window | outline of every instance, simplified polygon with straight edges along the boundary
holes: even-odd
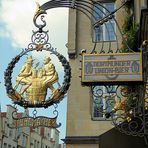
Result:
[[[39,144],[40,144],[38,140],[37,144],[37,148],[39,148]]]
[[[20,137],[23,129],[24,128],[20,127],[19,128],[18,127],[15,135],[17,140],[19,137]]]
[[[50,132],[49,134],[48,132],[48,138],[50,141],[51,136]]]
[[[24,135],[23,134],[22,145],[24,147],[26,147],[27,141],[27,137]]]
[[[11,145],[8,145],[8,148],[11,148]]]
[[[115,27],[115,22],[112,18],[111,20],[107,22],[100,26],[96,26],[93,30],[93,42],[106,41],[114,41],[116,40]],[[98,4],[96,3],[94,7],[94,9],[93,14],[96,19],[95,21],[93,18],[93,22],[94,24],[97,20],[101,20],[103,18],[111,12],[113,12],[115,9],[115,3],[103,3],[103,6],[106,8],[104,8]],[[106,10],[109,10],[109,12],[108,11]]]
[[[4,148],[7,148],[7,144],[5,142],[4,144]]]
[[[9,129],[9,137],[12,137],[12,131],[13,130]]]
[[[8,134],[8,132],[7,121],[5,121],[4,126],[4,131],[7,136]]]
[[[103,112],[102,114],[103,108],[103,106],[101,106],[99,107],[98,105],[94,104],[93,109],[93,116],[94,118],[103,117]]]
[[[34,130],[38,133],[40,132],[40,128],[39,127]]]
[[[38,141],[34,140],[34,148],[38,147],[37,146],[37,142]]]
[[[112,95],[116,92],[116,86],[95,86],[93,87],[92,88],[92,97],[93,101],[92,110],[92,119],[95,120],[104,120],[106,119],[105,116],[104,112],[108,112],[109,114],[111,112],[115,102],[114,102],[112,98],[111,100]]]

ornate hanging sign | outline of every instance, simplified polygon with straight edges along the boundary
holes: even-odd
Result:
[[[122,8],[127,6],[132,3],[127,0],[122,2],[121,6],[117,7],[115,6],[116,9],[111,10],[104,6],[102,2],[90,0],[91,1],[69,0],[62,0],[54,1],[56,0],[51,0],[42,5],[36,16],[36,17],[40,14],[44,14],[46,10],[54,8],[63,7],[75,9],[81,12],[85,15],[91,20],[94,46],[90,53],[91,55],[84,54],[83,59],[82,82],[86,85],[90,83],[93,100],[95,106],[95,110],[103,117],[104,115],[107,118],[111,117],[113,125],[120,131],[128,135],[143,137],[148,146],[147,138],[148,128],[147,120],[148,116],[148,107],[147,102],[148,94],[147,87],[148,89],[147,72],[147,63],[146,65],[147,57],[147,52],[143,51],[143,66],[142,63],[142,57],[141,53],[134,53],[133,49],[127,43],[128,35],[123,36],[122,32],[114,14]],[[76,52],[70,52],[70,57],[73,58],[76,56]],[[123,54],[121,59],[121,53],[126,52],[127,55]],[[130,83],[136,81],[136,84]],[[84,46],[86,46],[86,42],[84,42]],[[94,58],[95,62],[91,60]],[[100,72],[102,76],[100,78]],[[134,23],[133,21],[133,26],[135,26]],[[142,70],[142,65],[143,67],[143,73]],[[131,77],[132,81],[129,80]],[[134,49],[137,51],[139,49]],[[140,82],[144,81],[144,83]],[[108,56],[104,55],[107,54]],[[133,41],[136,42],[136,40]]]
[[[82,82],[106,82],[134,82],[141,81],[143,80],[142,67],[142,53],[125,53],[107,54],[85,54],[84,52],[83,56],[82,67]]]
[[[53,118],[43,117],[45,116],[41,116],[35,117],[37,116],[31,117],[27,117],[17,118],[14,116],[18,113],[16,112],[17,111],[13,112],[13,117],[12,115],[13,119],[12,123],[8,126],[12,128],[25,127],[31,127],[36,128],[40,126],[46,127],[57,128],[61,126],[61,123],[59,124],[56,123],[57,116]]]
[[[49,37],[48,36],[48,31],[43,31],[43,27],[45,27],[46,23],[43,19],[42,15],[41,18],[42,24],[37,24],[37,19],[41,12],[44,14],[39,6],[39,8],[35,15],[34,19],[34,23],[38,30],[33,32],[31,39],[32,42],[28,45],[28,47],[22,50],[22,52],[12,59],[4,73],[5,84],[7,93],[14,103],[21,106],[25,108],[40,108],[42,107],[47,108],[52,105],[59,103],[65,96],[70,85],[71,73],[71,69],[69,63],[65,57],[61,54],[57,52],[56,48],[53,48],[48,41]],[[13,127],[22,126],[33,126],[31,127],[44,126],[57,127],[56,120],[57,116],[53,118],[41,117],[35,117],[33,118],[29,117],[21,118],[22,119],[13,118],[14,120]],[[51,56],[53,56],[57,58],[63,67],[64,75],[63,82],[61,85],[59,82],[59,78],[58,73],[54,64],[53,64]],[[15,84],[12,83],[12,75],[14,70],[17,63],[22,60],[24,58],[24,63],[21,68],[20,68],[15,80]],[[38,61],[38,59],[34,59],[32,55],[33,52],[42,52],[46,50],[46,55],[42,61]]]
[[[70,79],[71,75],[70,68],[69,64],[65,57],[57,52],[56,49],[50,48],[45,45],[40,48],[40,49],[35,47],[35,48],[23,50],[21,53],[14,58],[12,60],[8,65],[8,66],[5,72],[5,84],[7,93],[14,103],[24,107],[26,108],[29,107],[43,107],[47,108],[47,107],[59,102],[64,96],[68,89],[70,84]],[[35,51],[33,50],[44,51],[42,50],[48,51],[57,56],[62,64],[63,65],[65,74],[64,79],[63,85],[61,85],[58,81],[58,74],[55,69],[55,67],[51,62],[50,56],[46,56],[43,62],[44,63],[44,67],[43,68],[39,66],[39,63],[36,63],[34,67],[33,64],[34,59],[31,56],[27,57],[26,62],[22,67],[19,73],[16,78],[16,83],[14,87],[11,82],[13,70],[16,64],[20,59],[22,57],[28,53],[28,52]],[[51,95],[46,99],[48,89],[52,90],[51,91]],[[58,88],[56,89],[52,86],[56,83],[58,84]],[[34,35],[41,35],[41,34],[37,32],[38,33]],[[46,46],[46,48],[43,47]]]

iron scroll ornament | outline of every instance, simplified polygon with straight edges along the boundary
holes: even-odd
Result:
[[[40,15],[47,14],[47,10],[49,10],[55,8],[71,8],[77,10],[83,14],[89,19],[92,24],[92,26],[91,26],[93,31],[95,31],[99,28],[100,30],[103,24],[104,24],[108,34],[109,34],[109,30],[106,24],[107,23],[108,23],[112,26],[111,27],[116,39],[116,49],[115,53],[121,52],[120,51],[119,46],[119,42],[111,21],[114,21],[118,30],[121,35],[123,42],[128,50],[128,51],[133,52],[128,45],[125,40],[122,34],[122,32],[119,25],[116,20],[114,16],[115,13],[119,10],[126,4],[128,3],[128,0],[123,1],[122,5],[118,8],[111,12],[104,6],[103,6],[102,2],[91,0],[80,0],[82,1],[76,0],[53,0],[49,1],[40,6],[41,5],[38,5],[38,9],[33,19],[34,23],[36,27],[41,28],[45,26],[46,24],[46,22],[44,20],[42,24],[38,24],[37,21],[37,19]],[[111,41],[110,43],[109,41],[108,47],[109,48],[105,47],[106,50],[104,50],[105,41],[102,40],[102,43],[100,47],[100,45],[96,48],[98,42],[95,38],[94,42],[92,39],[92,43],[94,44],[93,49],[91,49],[91,53],[106,53],[107,50],[107,53],[112,53],[114,52],[111,47],[112,45]],[[103,8],[107,13],[107,14],[105,13],[101,10]],[[101,15],[105,16],[104,17],[100,19]],[[110,35],[108,37],[110,40]],[[98,10],[99,12],[99,13],[97,12]]]
[[[143,91],[147,90],[147,82],[145,81],[146,85],[139,85],[138,87],[132,86],[126,85],[128,86],[121,85],[115,86],[115,92],[113,89],[114,85],[102,86],[91,86],[91,89],[93,101],[96,107],[96,111],[99,112],[99,116],[106,116],[105,120],[110,117],[111,117],[114,126],[120,131],[128,135],[143,137],[145,137],[146,144],[147,142],[147,131],[148,133],[147,127],[148,123],[147,122],[148,116],[147,109],[147,96],[148,92],[146,92],[146,97]],[[100,2],[91,0],[90,1],[84,0],[78,1],[80,0],[52,0],[40,6],[40,10],[36,16],[45,13],[46,10],[54,8],[62,7],[66,7],[78,10],[87,16],[92,23],[92,19],[93,17],[95,21],[92,25],[94,30],[107,22],[108,21],[109,23],[111,19],[115,21],[120,33],[122,37],[123,42],[127,48],[128,52],[134,52],[127,44],[125,39],[122,34],[122,32],[113,14],[116,12],[123,6],[127,3],[131,1],[128,0],[124,2],[122,6],[115,10],[116,11],[111,12],[104,7],[103,6]],[[109,42],[109,45],[108,50],[104,50],[104,41],[102,41],[102,45],[101,49],[97,50],[96,49],[96,44],[98,43],[95,43],[94,47],[91,52],[92,53],[119,53],[120,51],[118,40],[116,34],[115,35],[117,42],[117,47],[116,51],[111,49],[111,42]],[[104,15],[106,15],[101,19],[99,19],[94,16],[93,12],[97,14],[98,17],[100,17],[100,13],[95,12],[92,8],[96,8]],[[104,14],[100,9],[100,6],[108,12],[108,15]],[[106,105],[104,109],[102,104],[105,102]],[[132,70],[137,70],[136,64],[134,65],[135,69]],[[103,91],[103,90],[107,90],[107,93]],[[118,93],[119,92],[122,94],[118,95]],[[95,4],[99,4],[96,7]],[[104,88],[99,88],[99,87],[103,87]],[[123,91],[124,93],[121,92]]]
[[[25,50],[14,58],[9,64],[5,72],[5,84],[8,96],[14,95],[12,96],[17,96],[18,101],[16,100],[15,103],[27,108],[28,107],[45,107],[45,108],[49,106],[59,102],[67,91],[69,87],[70,83],[70,78],[71,72],[69,64],[65,58],[54,49],[45,41],[44,44],[46,44],[46,48],[40,48],[40,44],[33,43],[30,44],[28,49]],[[22,96],[18,97],[16,92],[12,86],[11,78],[13,71],[13,69],[22,56],[33,50],[41,51],[42,50],[46,50],[54,54],[58,57],[60,61],[63,65],[65,73],[63,85],[62,86],[59,90],[61,98],[58,99],[60,100],[55,100],[52,98],[50,98],[44,102],[37,104],[33,104],[27,101]],[[87,15],[90,20],[92,19],[89,16],[90,12],[94,12],[93,11],[89,11],[93,8],[91,3],[85,0],[78,1],[79,0],[53,0],[48,2],[39,8],[34,18],[34,22],[35,26],[39,28],[39,33],[43,33],[42,27],[46,26],[46,22],[43,21],[43,17],[41,17],[42,19],[43,24],[39,26],[36,22],[36,21],[39,15],[47,13],[45,11],[48,9],[59,7],[67,7],[79,10],[80,11]],[[114,125],[121,131],[127,134],[132,135],[145,136],[147,132],[147,122],[144,121],[147,119],[147,113],[143,116],[140,118],[145,120],[142,121],[143,125],[141,129],[141,119],[140,121],[140,131],[139,133],[139,128],[134,128],[138,126],[136,125],[135,127],[135,124],[132,128],[128,125],[133,125],[132,123],[135,123],[138,121],[134,120],[134,122],[131,121],[130,114],[130,110],[127,111],[127,115],[126,115],[122,121],[122,123],[126,123],[125,130],[123,127],[125,126],[120,127],[120,121],[119,124],[118,124],[115,118],[118,114],[116,116],[116,110],[119,110],[120,108],[114,107],[114,111],[110,110],[110,107],[109,108],[105,107],[107,108],[101,108],[101,111],[99,110],[100,113],[103,109],[103,113],[107,116],[106,112],[107,113],[109,114],[107,115],[113,117]],[[113,12],[108,14],[107,16],[100,20],[96,20],[96,23],[93,24],[94,27],[98,25],[101,26],[101,24],[105,22],[105,21],[109,21],[112,17],[114,19],[113,15],[117,10]],[[144,103],[141,103],[141,98],[144,98],[140,96],[139,95],[140,100],[136,99],[136,105],[138,108],[133,107],[133,109],[136,109],[134,113],[137,113],[137,109],[138,111],[138,116],[139,114],[139,109],[142,109],[142,112],[145,113]],[[114,103],[110,97],[112,97],[110,92],[108,92],[109,96],[105,96],[109,99],[104,98],[107,100],[105,104],[111,104],[110,106],[114,106]],[[120,102],[119,102],[122,110],[125,110],[123,108],[125,108],[124,103]],[[111,45],[109,42],[109,49],[107,53],[113,52],[111,49]],[[104,41],[102,44],[102,49],[101,47],[100,53],[104,53],[103,49]],[[95,47],[94,45],[94,50],[93,48],[92,53],[96,53]],[[119,52],[118,43],[117,46],[117,51],[115,52]],[[127,132],[127,126],[129,126],[130,131],[129,129]],[[92,88],[92,92],[95,90],[93,86]],[[123,117],[119,113],[119,118]],[[129,47],[127,46],[130,52],[131,51]],[[103,91],[100,96],[103,96]],[[97,3],[101,6],[101,5],[98,1]],[[102,91],[100,88],[98,92]],[[96,100],[95,104],[98,104]],[[127,120],[129,122],[123,122]],[[126,117],[130,119],[125,119]],[[97,95],[97,99],[99,98]],[[142,130],[142,134],[140,133]],[[92,94],[95,95],[95,93]],[[128,104],[127,107],[129,106]]]
[[[5,83],[6,91],[9,97],[13,100],[14,104],[17,104],[25,108],[32,107],[32,108],[37,107],[37,108],[42,107],[46,108],[52,105],[60,102],[64,97],[70,85],[71,73],[71,69],[69,63],[65,57],[61,54],[57,52],[55,48],[52,47],[50,43],[48,43],[48,31],[41,31],[42,28],[39,28],[39,30],[35,32],[33,32],[32,39],[32,43],[29,44],[27,49],[24,49],[22,52],[12,59],[13,60],[9,63],[7,68],[4,74]],[[12,84],[12,76],[13,70],[15,66],[23,56],[27,54],[32,51],[47,51],[56,56],[58,56],[57,57],[61,63],[64,69],[64,79],[61,87],[57,89],[57,94],[56,96],[52,95],[46,100],[39,102],[34,103],[26,100],[26,99],[23,95],[19,94]]]

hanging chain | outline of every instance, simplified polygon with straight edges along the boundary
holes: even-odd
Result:
[[[53,115],[54,113],[57,117],[58,116],[58,112],[57,107],[58,109],[58,104],[53,104],[54,108]]]
[[[25,110],[24,114],[25,112],[25,117],[29,117],[29,115],[27,111],[27,109],[25,109]]]
[[[18,111],[17,106],[15,103],[14,106],[13,106],[16,112]]]
[[[36,118],[37,112],[36,108],[35,108],[32,113],[33,113],[33,118]]]

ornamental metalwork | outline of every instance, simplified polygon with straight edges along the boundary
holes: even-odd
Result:
[[[69,63],[65,57],[57,51],[57,49],[52,47],[52,46],[49,42],[48,31],[44,31],[43,29],[46,25],[43,15],[39,16],[38,17],[37,13],[42,12],[38,4],[38,8],[36,12],[33,20],[35,25],[38,29],[37,31],[33,31],[33,34],[31,38],[31,42],[26,49],[22,49],[21,53],[16,56],[11,60],[6,69],[4,75],[6,91],[9,98],[13,101],[15,105],[19,105],[25,108],[34,108],[35,116],[31,117],[19,118],[18,119],[13,116],[14,122],[10,127],[25,126],[31,126],[34,128],[38,126],[46,126],[55,128],[60,126],[56,122],[57,116],[58,118],[58,113],[56,109],[55,109],[54,113],[56,113],[54,118],[42,117],[37,117],[36,115],[37,113],[36,108],[47,108],[52,105],[56,106],[65,96],[70,85],[71,73],[71,69]],[[56,57],[63,67],[64,75],[63,81],[60,85],[58,73],[55,66],[52,62],[51,55]],[[13,72],[17,63],[26,56],[25,62],[19,71],[17,75],[15,80],[15,84],[12,83],[13,76]],[[37,61],[33,58],[32,54],[35,50],[37,52],[41,52],[45,51],[48,52],[42,61]],[[38,18],[40,16],[41,22],[43,24],[39,24],[36,22]],[[31,120],[31,124],[26,124],[30,122]],[[45,122],[49,122],[48,124]]]
[[[148,132],[147,121],[148,115],[147,110],[148,106],[147,95],[148,94],[147,87],[147,74],[146,69],[147,63],[146,61],[147,57],[146,50],[142,52],[144,62],[143,67],[143,84],[116,84],[110,84],[106,85],[95,83],[89,85],[92,93],[92,99],[97,110],[101,116],[106,117],[106,119],[111,119],[114,126],[122,132],[129,135],[136,136],[144,137],[147,144],[147,138]],[[98,45],[96,49],[97,41],[94,40],[94,47],[89,54],[118,53],[123,52],[120,46],[120,41],[117,36],[116,31],[120,33],[122,38],[122,42],[124,43],[126,50],[125,52],[135,53],[127,44],[126,39],[123,35],[121,30],[118,24],[114,14],[119,11],[122,7],[130,2],[130,0],[123,1],[122,5],[118,8],[111,12],[111,11],[104,6],[101,2],[92,0],[89,1],[85,0],[52,0],[40,6],[41,10],[39,11],[37,15],[44,13],[49,9],[61,7],[66,7],[77,10],[82,13],[88,17],[92,24],[92,28],[94,32],[101,28],[104,24],[108,33],[109,31],[107,24],[108,22],[112,26],[112,30],[114,34],[115,38],[114,43],[110,42],[106,42],[101,40]],[[112,22],[116,23],[116,30],[113,28]],[[112,47],[113,43],[115,45],[113,49]],[[109,39],[112,37],[108,34]],[[105,47],[105,43],[108,45]],[[102,10],[104,8],[105,12]],[[82,50],[87,52],[87,50]],[[93,19],[93,24],[92,22]],[[81,84],[84,85],[86,84]]]
[[[94,32],[101,28],[104,24],[108,33],[108,39],[110,39],[109,30],[107,26],[107,22],[111,25],[115,38],[114,43],[110,42],[107,42],[107,46],[105,46],[105,41],[101,40],[100,46],[96,48],[97,43],[94,39],[94,47],[89,54],[118,53],[122,52],[122,49],[120,47],[120,41],[116,35],[116,31],[120,32],[122,39],[122,41],[126,47],[126,52],[135,52],[128,46],[120,28],[118,24],[114,14],[119,11],[122,7],[130,1],[128,0],[123,2],[121,6],[112,11],[112,12],[108,9],[100,2],[92,0],[88,1],[89,0],[51,0],[39,7],[34,18],[34,25],[40,29],[36,32],[34,32],[34,36],[32,38],[32,42],[30,45],[11,61],[6,70],[5,75],[5,81],[6,89],[8,94],[15,102],[15,103],[25,107],[47,107],[55,103],[57,103],[62,99],[68,88],[70,84],[70,70],[69,65],[66,59],[53,48],[48,43],[48,36],[46,42],[44,35],[40,35],[43,33],[46,37],[47,32],[45,32],[41,29],[46,25],[46,23],[41,16],[42,24],[36,24],[37,17],[43,14],[46,14],[46,10],[61,7],[65,7],[78,10],[88,17],[91,23],[93,19],[92,28]],[[96,83],[90,84],[90,88],[92,93],[92,99],[97,110],[101,115],[107,119],[111,119],[114,126],[120,131],[126,134],[134,136],[144,137],[147,143],[148,125],[147,121],[148,117],[148,86],[147,79],[148,75],[147,70],[147,51],[142,52],[144,62],[143,63],[143,84],[111,84],[105,85]],[[41,98],[42,101],[39,104],[34,101],[29,101],[16,91],[12,85],[11,80],[13,69],[15,65],[19,60],[23,56],[29,52],[35,50],[39,51],[46,50],[56,55],[64,66],[65,76],[64,80],[63,85],[57,89],[59,99],[53,97],[54,95],[50,96],[45,102],[44,97]],[[112,24],[113,21],[116,25],[117,30],[115,30]],[[25,91],[27,98],[30,96],[29,92]],[[40,85],[41,79],[38,78],[38,86]],[[113,49],[112,47],[113,43],[115,45]],[[29,56],[27,60],[32,59]],[[26,87],[30,84],[27,82]],[[54,79],[58,82],[58,78]],[[22,85],[22,81],[18,84]],[[102,10],[104,8],[105,12]],[[51,90],[53,89],[49,87]]]
[[[33,116],[34,117],[30,116],[29,115],[25,109],[25,114],[24,112],[23,117],[19,118],[17,116],[17,108],[15,105],[15,111],[12,112],[12,119],[13,119],[11,123],[7,125],[9,126],[7,127],[14,128],[29,127],[36,128],[41,126],[46,127],[57,128],[61,126],[61,123],[57,124],[57,120],[58,114],[57,107],[59,106],[55,105],[54,106],[55,109],[53,113],[55,116],[51,118],[50,116],[50,118],[45,116],[37,116],[37,111],[35,108],[33,111]]]
[[[47,108],[47,107],[52,105],[55,103],[59,103],[62,99],[67,91],[70,85],[71,71],[69,64],[67,60],[64,56],[57,52],[56,48],[53,48],[49,42],[48,41],[49,37],[48,36],[48,31],[44,31],[41,29],[45,26],[43,25],[39,25],[39,30],[33,32],[32,39],[31,37],[32,42],[28,45],[28,48],[22,50],[22,52],[12,59],[13,60],[9,63],[7,68],[5,72],[5,82],[6,90],[8,95],[14,102],[14,103],[27,108],[28,107],[43,107]],[[44,67],[41,67],[39,62],[34,65],[34,60],[31,55],[27,57],[26,62],[22,67],[19,73],[16,78],[16,83],[14,87],[11,82],[13,70],[15,66],[23,56],[27,55],[28,53],[33,51],[37,51],[40,52],[44,51],[48,51],[50,53],[44,59],[43,64],[44,62]],[[62,65],[64,69],[64,80],[61,86],[60,82],[59,84],[58,78],[58,74],[50,58],[51,54],[55,55],[58,58]],[[51,96],[49,96],[46,100],[47,90],[48,89],[52,90]],[[53,86],[54,82],[58,84],[58,88],[56,90]],[[43,20],[43,16],[42,19],[40,20]]]

